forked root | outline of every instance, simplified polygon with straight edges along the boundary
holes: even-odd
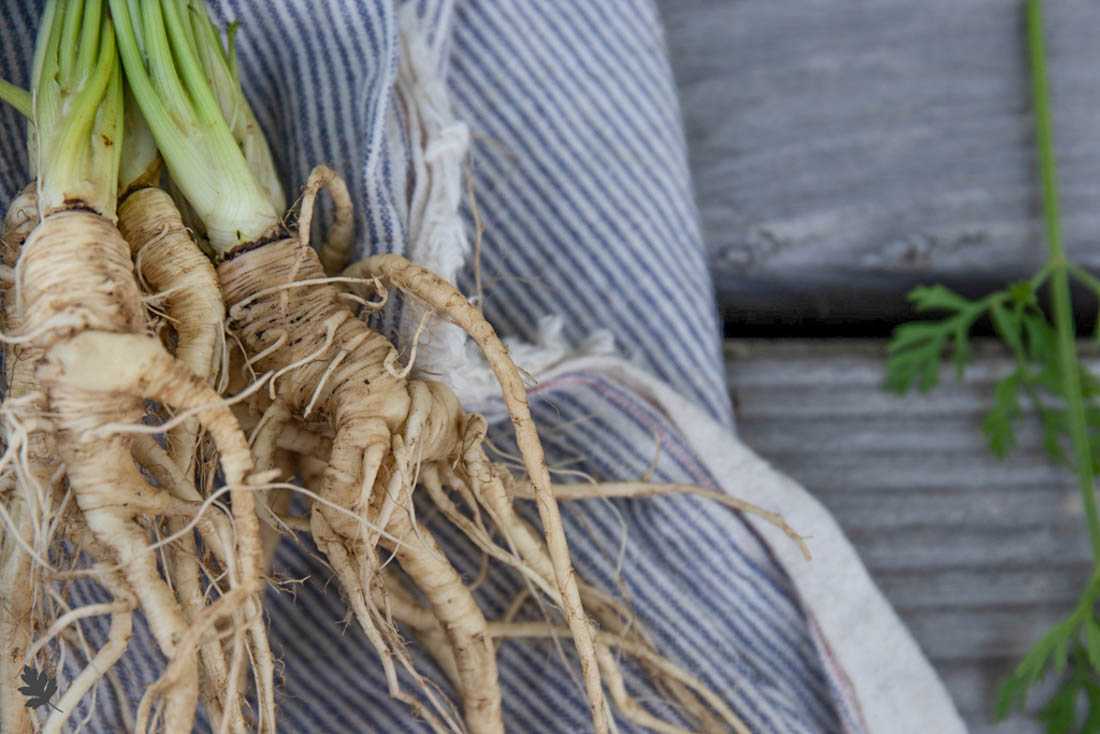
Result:
[[[438,505],[487,556],[518,569],[534,594],[560,607],[578,653],[595,731],[609,731],[604,683],[627,717],[668,732],[676,728],[656,719],[629,696],[608,645],[629,649],[660,686],[709,732],[736,719],[718,698],[655,653],[620,603],[576,579],[548,471],[529,408],[522,376],[488,322],[448,282],[396,256],[379,256],[352,267],[341,283],[378,283],[403,290],[467,332],[482,349],[502,388],[544,529],[542,534],[515,514],[512,476],[488,460],[481,446],[486,428],[483,419],[465,415],[453,394],[441,384],[412,379],[386,366],[396,352],[390,343],[353,316],[330,279],[326,279],[303,226],[302,236],[240,248],[219,265],[218,272],[236,334],[252,368],[279,376],[271,385],[272,407],[255,429],[255,449],[268,467],[279,449],[311,454],[305,474],[317,488],[310,517],[312,535],[336,571],[356,618],[381,656],[393,696],[420,710],[396,685],[397,649],[389,632],[389,614],[402,621],[418,620],[413,626],[462,694],[467,725],[475,731],[499,731],[499,698],[483,694],[496,688],[494,649],[484,617],[467,588],[414,515],[411,493],[420,480]],[[376,553],[387,548],[429,602],[422,610],[381,581],[386,575]],[[300,221],[308,225],[313,195],[323,184],[325,171],[312,176]],[[467,517],[444,494],[443,483],[461,492],[474,515]],[[614,630],[595,636],[592,616]],[[485,515],[508,546],[499,547]],[[279,511],[265,515],[274,526],[282,520]],[[305,419],[320,427],[321,435],[311,435]]]
[[[399,690],[391,673],[392,646],[385,640],[384,625],[372,610],[367,592],[378,564],[375,554],[381,533],[365,531],[360,519],[383,531],[405,511],[401,498],[413,485],[416,462],[443,458],[452,453],[457,439],[457,401],[436,386],[411,385],[383,369],[393,345],[353,316],[335,288],[325,280],[315,253],[296,239],[286,239],[244,252],[221,263],[219,273],[231,316],[248,355],[257,368],[278,375],[275,398],[301,419],[308,413],[325,419],[334,434],[317,493],[326,503],[315,503],[311,513],[313,536],[335,568],[359,622],[383,659],[392,695],[413,705],[413,701]],[[467,629],[468,619],[453,627],[466,659],[477,659],[466,668],[479,685],[470,685],[465,707],[467,725],[479,731],[500,731],[495,662]],[[428,575],[426,583],[435,584],[454,571],[438,551],[415,545],[398,541],[399,562]],[[268,457],[274,454],[269,427],[261,424],[256,434],[257,452]],[[481,616],[473,601],[463,604],[463,614]],[[460,585],[447,588],[446,599],[467,591]]]
[[[176,640],[210,613],[209,608],[194,611],[198,618],[189,620],[156,571],[140,537],[124,520],[124,513],[100,508],[95,497],[118,493],[118,488],[133,487],[139,498],[148,491],[130,463],[117,456],[117,450],[125,448],[126,422],[107,422],[93,412],[93,404],[103,411],[103,394],[133,395],[137,400],[152,399],[181,410],[198,410],[197,418],[216,444],[230,490],[236,542],[229,565],[231,587],[249,589],[249,593],[233,595],[248,621],[238,628],[247,629],[260,707],[261,730],[274,728],[274,665],[262,619],[259,597],[262,587],[260,571],[261,547],[253,493],[245,482],[253,466],[247,444],[228,408],[212,389],[164,351],[158,343],[144,336],[85,332],[52,348],[42,375],[63,415],[75,416],[66,424],[70,442],[86,449],[69,474],[81,506],[101,541],[114,549],[142,603],[158,641],[172,660],[177,653]],[[165,727],[172,731],[174,713],[187,707],[176,699],[190,698],[198,676],[181,663],[174,669],[172,693],[166,706]],[[243,665],[243,649],[235,650],[228,675],[227,711],[236,710],[234,670]],[[127,415],[116,408],[107,415]],[[115,477],[113,488],[101,485]],[[111,469],[98,456],[112,461]],[[141,507],[136,498],[130,505]]]
[[[597,734],[605,734],[609,729],[606,707],[590,621],[584,611],[558,507],[550,489],[550,477],[541,443],[527,402],[526,389],[521,374],[511,359],[505,346],[483,315],[449,282],[397,255],[380,255],[353,265],[344,273],[351,277],[372,276],[409,294],[467,332],[478,345],[501,386],[504,402],[512,419],[517,443],[536,496],[536,503],[545,534],[545,542],[561,598],[563,613],[577,649],[594,728]]]
[[[437,734],[462,732],[463,728],[453,716],[449,707],[413,667],[396,633],[374,603],[376,596],[371,589],[363,585],[362,563],[350,557],[343,542],[328,525],[323,514],[314,512],[312,516],[313,537],[335,571],[348,598],[353,614],[379,656],[387,682],[389,695],[408,706],[413,715],[425,719]],[[425,708],[417,698],[404,691],[399,685],[396,661],[417,681],[432,709]]]
[[[454,663],[455,683],[462,701],[467,728],[476,734],[503,732],[500,690],[493,646],[484,633],[485,619],[474,598],[426,528],[418,524],[412,514],[411,493],[414,481],[406,454],[417,450],[422,420],[430,415],[431,394],[423,385],[410,386],[413,408],[406,423],[409,445],[398,436],[393,438],[392,460],[386,456],[386,445],[375,443],[357,449],[344,446],[344,433],[338,434],[327,472],[341,474],[356,469],[348,460],[361,460],[363,467],[359,486],[372,488],[378,475],[388,476],[382,496],[352,501],[350,505],[372,519],[372,525],[387,532],[365,535],[361,525],[349,528],[350,518],[341,517],[339,533],[330,525],[334,513],[327,507],[314,505],[314,538],[324,532],[325,550],[334,565],[351,564],[355,580],[345,578],[344,585],[356,592],[360,583],[379,582],[376,542],[393,553],[401,567],[424,594],[447,639]],[[329,499],[341,496],[326,477],[323,490]],[[357,614],[366,627],[378,627],[361,608]],[[383,646],[376,629],[366,629],[376,648]],[[380,447],[382,451],[371,451],[370,446]],[[390,654],[382,649],[383,660]]]
[[[226,347],[224,336],[224,308],[214,268],[193,240],[169,194],[159,188],[141,188],[128,194],[119,207],[119,230],[131,248],[138,277],[151,298],[157,298],[171,327],[171,345],[175,358],[187,366],[194,375],[214,387],[224,369]],[[167,553],[165,574],[172,584],[188,624],[194,624],[203,614],[207,604],[194,535],[185,532]],[[204,706],[211,721],[220,721],[227,716],[233,732],[245,731],[241,700],[227,701],[229,664],[220,641],[211,640],[202,645],[200,687]],[[190,418],[168,431],[168,452],[178,471],[165,478],[166,468],[157,463],[160,485],[183,491],[187,499],[201,501],[201,494],[193,488],[201,437],[198,418]],[[219,550],[219,562],[233,561],[224,553],[231,534],[206,532],[206,540]],[[188,521],[181,517],[169,520],[168,531],[176,536]],[[153,459],[151,446],[144,445],[145,460]],[[261,619],[252,623],[262,627]]]
[[[178,648],[190,625],[149,550],[143,515],[181,511],[182,503],[148,484],[133,460],[131,435],[148,429],[140,425],[147,399],[184,411],[196,409],[198,422],[209,431],[221,455],[222,466],[232,490],[235,539],[230,587],[246,589],[243,613],[259,617],[259,535],[253,499],[244,481],[252,466],[247,444],[228,408],[215,392],[144,333],[144,312],[139,291],[132,275],[129,251],[113,224],[88,211],[64,211],[48,216],[27,241],[18,260],[16,284],[25,300],[24,327],[44,353],[36,378],[49,397],[50,409],[57,417],[59,450],[68,472],[69,485],[90,531],[111,557],[98,559],[107,565],[117,565],[141,605],[159,646],[175,667],[176,674],[165,700],[163,723],[167,731],[189,731],[194,721],[198,692],[198,670],[195,652]],[[274,724],[273,664],[262,627],[253,626],[251,639],[261,717],[270,729]],[[59,314],[66,314],[65,327],[53,327]],[[234,668],[243,660],[243,651],[234,658]]]
[[[175,334],[174,355],[198,377],[213,385],[221,367],[224,348],[224,306],[212,264],[193,241],[169,195],[160,189],[148,188],[130,193],[119,207],[119,231],[130,246],[138,274],[152,295],[161,297]],[[198,442],[198,425],[196,420],[189,420],[169,432],[169,453],[182,469],[192,472],[195,452]]]
[[[512,506],[513,498],[533,498],[528,482],[514,480],[505,467],[491,463],[481,447],[487,426],[478,416],[469,416],[464,431],[465,453],[457,464],[428,463],[421,466],[420,480],[435,505],[488,557],[516,569],[526,581],[556,604],[560,604],[547,551],[537,531],[518,515]],[[662,691],[704,732],[725,732],[730,728],[685,685],[653,668],[648,661],[660,657],[640,624],[624,603],[582,580],[578,581],[585,610],[606,631],[649,650],[651,655],[640,657],[639,662]],[[780,517],[745,502],[704,488],[685,485],[622,483],[553,485],[554,494],[562,501],[591,497],[643,497],[667,494],[694,494],[712,499],[739,511],[757,512],[787,531],[792,538],[802,540]],[[328,439],[289,423],[279,435],[268,438],[282,448],[299,453],[314,468],[306,473],[314,475],[324,470],[325,462],[305,457],[324,456],[330,451]],[[417,631],[417,636],[444,670],[454,670],[454,657],[440,629],[414,624],[397,606],[394,615]],[[443,484],[461,493],[473,515],[472,519],[459,510],[443,489]],[[508,549],[497,546],[493,532],[484,525],[479,508],[483,505],[498,532],[507,541]],[[617,684],[601,662],[601,672],[610,691]],[[616,704],[629,705],[624,701],[616,700]]]

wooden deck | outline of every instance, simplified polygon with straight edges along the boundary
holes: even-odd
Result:
[[[1010,365],[987,347],[962,385],[945,371],[945,385],[925,396],[899,398],[882,392],[883,343],[874,341],[739,341],[727,347],[729,377],[742,437],[760,454],[804,485],[836,515],[876,580],[939,671],[974,733],[1037,734],[1042,728],[1021,717],[994,727],[990,722],[996,684],[1048,625],[1069,612],[1090,571],[1089,550],[1072,475],[1050,465],[1042,451],[1034,424],[1020,434],[1023,448],[1002,462],[992,457],[983,443],[979,422],[990,403],[992,381]]]
[[[916,282],[946,281],[966,290],[981,291],[1028,272],[1042,258],[1022,0],[822,0],[796,3],[771,0],[659,0],[688,138],[692,171],[721,305],[732,320],[767,325],[780,320],[892,319],[905,314],[904,292]],[[1100,265],[1095,233],[1100,232],[1100,141],[1095,118],[1100,105],[1100,3],[1090,0],[1046,2],[1048,50],[1067,245],[1073,257],[1091,266]]]
[[[742,434],[750,445],[817,495],[843,525],[873,574],[943,677],[974,732],[1037,734],[1042,728],[1023,716],[995,727],[989,722],[996,684],[1037,636],[1071,607],[1091,565],[1072,477],[1046,462],[1034,427],[1021,435],[1024,448],[1003,462],[990,456],[979,428],[995,378],[1008,365],[989,349],[960,386],[951,379],[929,396],[900,399],[881,392],[883,342],[836,340],[865,320],[886,324],[911,317],[903,293],[919,282],[943,282],[973,294],[1031,272],[1043,256],[1022,0],[821,0],[804,4],[762,0],[658,0],[677,82],[701,216],[721,307],[733,334],[743,325],[760,335],[790,324],[831,341],[736,341],[728,349],[729,376]],[[1095,122],[1100,103],[1100,3],[1090,0],[1046,2],[1046,26],[1066,238],[1071,257],[1091,268],[1100,266],[1100,135]]]

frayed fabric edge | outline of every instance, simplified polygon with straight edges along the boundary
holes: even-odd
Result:
[[[780,511],[787,522],[807,538],[814,559],[807,562],[796,545],[777,528],[755,515],[745,516],[763,538],[792,581],[819,639],[819,650],[831,676],[842,675],[846,684],[838,687],[848,712],[865,732],[965,734],[966,728],[946,687],[903,622],[872,579],[863,562],[830,511],[797,482],[771,466],[730,431],[656,377],[616,356],[579,357],[545,372],[546,382],[571,371],[599,376],[633,393],[638,399],[664,415],[679,431],[722,489],[748,501]]]
[[[399,18],[401,56],[396,81],[396,98],[404,110],[410,149],[413,182],[408,211],[406,257],[454,283],[461,269],[466,266],[473,252],[460,209],[464,193],[464,170],[470,143],[469,127],[456,117],[448,97],[440,55],[445,45],[431,40],[435,31],[416,11],[415,2],[402,7]],[[398,325],[399,342],[408,350],[418,341],[413,375],[446,382],[468,409],[483,408],[490,413],[499,401],[499,385],[475,344],[458,327],[427,314],[420,304],[407,302]],[[509,337],[504,340],[514,361],[534,382],[548,370],[560,368],[572,359],[614,354],[614,340],[609,332],[596,332],[574,348],[564,337],[564,323],[559,315],[541,318],[535,343]]]

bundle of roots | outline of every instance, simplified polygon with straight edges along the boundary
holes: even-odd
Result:
[[[336,228],[320,254],[335,270],[347,249],[348,194],[332,170],[319,166],[306,184],[298,233],[239,247],[217,267],[231,326],[248,368],[269,377],[267,388],[252,401],[252,444],[259,471],[276,470],[293,453],[312,501],[308,518],[280,516],[289,503],[277,494],[299,489],[276,483],[261,503],[261,513],[273,526],[306,527],[336,573],[355,616],[380,656],[393,696],[407,702],[438,730],[456,726],[444,705],[430,710],[398,687],[396,666],[411,668],[393,627],[394,620],[412,629],[448,675],[462,703],[465,726],[472,731],[503,731],[494,638],[553,636],[571,637],[577,649],[596,731],[608,728],[605,689],[624,717],[662,732],[682,729],[658,720],[627,695],[613,646],[634,655],[679,707],[705,731],[745,730],[730,708],[690,675],[659,656],[624,604],[580,578],[573,569],[555,496],[636,496],[697,490],[683,487],[630,484],[561,487],[552,485],[519,370],[483,314],[447,281],[396,255],[377,256],[352,265],[339,276],[327,276],[308,240],[313,200],[319,188],[328,187],[337,205]],[[461,327],[480,348],[500,384],[526,474],[522,482],[486,455],[486,420],[464,412],[451,390],[440,382],[408,378],[409,364],[398,370],[396,347],[358,318],[349,305],[358,303],[366,312],[381,304],[390,289],[400,290],[437,315]],[[485,555],[520,574],[533,594],[559,610],[564,624],[520,625],[485,618],[471,593],[428,529],[417,519],[412,496],[417,489]],[[542,530],[523,519],[513,505],[519,497],[536,500]],[[383,567],[392,554],[413,590]],[[428,684],[420,691],[426,701],[438,703]],[[757,509],[735,501],[738,509]],[[789,531],[781,519],[765,514]]]
[[[781,517],[719,493],[686,486],[636,483],[554,485],[533,419],[522,374],[481,312],[445,278],[395,254],[377,255],[345,267],[354,234],[351,196],[337,173],[321,165],[308,178],[294,216],[279,219],[286,206],[268,147],[242,94],[237,65],[199,0],[108,1],[48,0],[36,57],[34,98],[1,96],[33,110],[32,147],[39,152],[37,180],[9,205],[3,233],[6,396],[0,409],[4,448],[0,463],[0,729],[6,734],[62,731],[82,706],[91,722],[98,692],[112,687],[129,730],[191,732],[202,710],[216,732],[276,731],[276,671],[263,605],[278,542],[308,536],[324,558],[384,672],[390,694],[437,732],[504,732],[497,649],[501,639],[567,639],[575,651],[594,732],[612,732],[615,715],[659,733],[748,731],[722,698],[660,652],[626,603],[576,572],[559,509],[560,500],[693,493],[762,517],[802,543]],[[511,467],[490,457],[485,418],[466,412],[450,387],[415,372],[416,333],[403,366],[398,347],[364,318],[383,307],[391,291],[457,328],[479,348],[511,419],[519,461]],[[484,555],[484,574],[514,573],[524,588],[502,617],[490,619],[416,507],[418,498]],[[135,614],[143,615],[166,663],[134,703],[115,673],[133,633]],[[627,691],[623,657],[630,657],[681,718],[673,722],[657,716]],[[19,689],[30,670],[62,678],[62,692],[39,712],[25,708]],[[458,704],[413,663],[404,638],[413,637],[448,679]],[[315,202],[323,190],[333,199],[333,215],[320,253],[309,245]],[[198,243],[179,213],[190,202],[208,239]],[[157,187],[162,159],[180,192],[176,199]],[[126,176],[119,175],[123,109],[129,143]],[[517,511],[518,500],[535,501],[538,523]],[[528,604],[542,612],[536,621],[516,621]],[[90,586],[104,601],[78,602]],[[123,105],[122,67],[131,90]]]
[[[110,615],[108,641],[98,651],[85,650],[86,666],[68,685],[43,726],[46,731],[60,731],[82,699],[122,656],[132,631],[132,611],[140,607],[169,666],[141,700],[136,725],[142,731],[162,720],[165,731],[190,731],[201,689],[210,716],[244,730],[245,692],[239,689],[243,670],[254,665],[261,728],[275,730],[273,666],[261,612],[261,548],[253,491],[247,484],[253,463],[247,442],[226,402],[211,387],[224,312],[212,266],[182,227],[174,205],[162,191],[148,190],[132,195],[147,201],[121,209],[120,222],[130,245],[114,223],[81,209],[38,215],[30,188],[9,207],[4,236],[6,259],[13,265],[6,300],[8,390],[4,404],[5,474],[4,598],[13,600],[2,617],[6,641],[0,707],[5,732],[29,731],[33,721],[18,692],[23,667],[48,670],[82,618]],[[190,325],[173,331],[177,359],[153,335],[134,270],[131,248],[149,285],[171,283],[174,291],[163,298],[174,322]],[[199,427],[209,434],[231,498],[231,510],[215,503],[218,495],[201,491],[194,481]],[[81,577],[97,580],[114,600],[68,610],[65,589]],[[167,450],[154,437],[168,426],[148,426],[147,401],[154,401],[158,411],[177,411]],[[172,247],[173,257],[142,257],[158,247]]]
[[[553,485],[531,417],[520,372],[481,313],[448,282],[395,255],[379,256],[354,264],[340,276],[326,276],[317,253],[297,233],[241,247],[214,268],[190,238],[170,198],[158,189],[142,189],[122,203],[118,227],[87,211],[58,212],[38,222],[29,190],[9,207],[4,240],[13,268],[5,313],[9,337],[5,513],[14,532],[5,537],[3,579],[13,603],[2,617],[11,648],[3,660],[4,681],[16,681],[25,665],[45,666],[89,616],[110,615],[108,641],[95,651],[44,722],[43,730],[56,732],[125,651],[136,609],[145,615],[168,664],[137,706],[137,730],[190,731],[199,703],[222,731],[275,730],[274,668],[259,598],[281,532],[306,530],[330,564],[355,618],[376,650],[392,694],[438,731],[503,732],[495,643],[504,638],[571,638],[576,646],[596,732],[609,728],[605,691],[621,716],[657,731],[685,731],[645,710],[626,690],[619,654],[630,655],[699,731],[746,731],[732,709],[688,672],[661,656],[626,605],[574,572],[557,507],[558,499],[704,491],[686,487],[638,484]],[[396,347],[351,310],[379,307],[390,289],[399,290],[467,331],[500,381],[527,476],[521,478],[488,458],[485,419],[465,412],[449,387],[399,370]],[[490,560],[519,574],[527,588],[504,619],[487,619],[465,582],[414,510],[413,493],[418,490]],[[400,630],[403,626],[435,660],[458,695],[462,714],[412,663]],[[65,603],[67,585],[80,577],[94,578],[112,597],[105,603],[70,610]],[[326,185],[344,207],[348,201],[340,179],[320,167],[306,186],[301,232],[307,232],[315,193]],[[34,724],[7,684],[4,690],[5,731],[31,731]],[[241,397],[233,407],[211,386],[225,381],[225,326],[235,345],[232,387]],[[520,606],[534,599],[556,610],[542,623],[512,621]],[[343,211],[324,252],[333,263],[346,248]],[[515,509],[517,499],[535,499],[543,528],[530,524]],[[292,493],[307,497],[308,518],[290,515]],[[73,246],[97,252],[94,269],[72,252]],[[417,691],[401,690],[399,668],[421,685]],[[226,486],[216,489],[212,462],[220,463]],[[161,419],[151,426],[146,401],[154,401]],[[251,686],[241,682],[244,669],[253,669]],[[385,565],[392,556],[402,573]]]

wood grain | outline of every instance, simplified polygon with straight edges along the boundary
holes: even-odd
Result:
[[[946,374],[943,385],[925,396],[899,398],[882,392],[884,343],[873,341],[739,341],[727,345],[728,374],[738,417],[738,429],[746,442],[773,464],[796,479],[830,509],[860,553],[870,571],[942,676],[973,732],[1037,734],[1043,729],[1022,716],[996,727],[989,722],[997,684],[1044,630],[1070,611],[1090,571],[1089,550],[1073,478],[1067,471],[1051,465],[1040,447],[1037,427],[1029,420],[1021,434],[1021,448],[1004,461],[993,458],[983,443],[979,424],[990,403],[992,382],[1010,366],[993,345],[979,345],[977,362],[961,384]]]
[[[902,295],[915,283],[943,280],[971,293],[986,290],[1029,272],[1042,257],[1022,14],[1024,3],[1016,0],[805,0],[659,0],[678,86],[704,231],[724,315],[735,323],[811,320],[895,319],[908,311]],[[1091,266],[1100,266],[1100,228],[1100,61],[1100,4],[1090,0],[1061,0],[1046,4],[1053,101],[1067,241],[1071,255]]]

